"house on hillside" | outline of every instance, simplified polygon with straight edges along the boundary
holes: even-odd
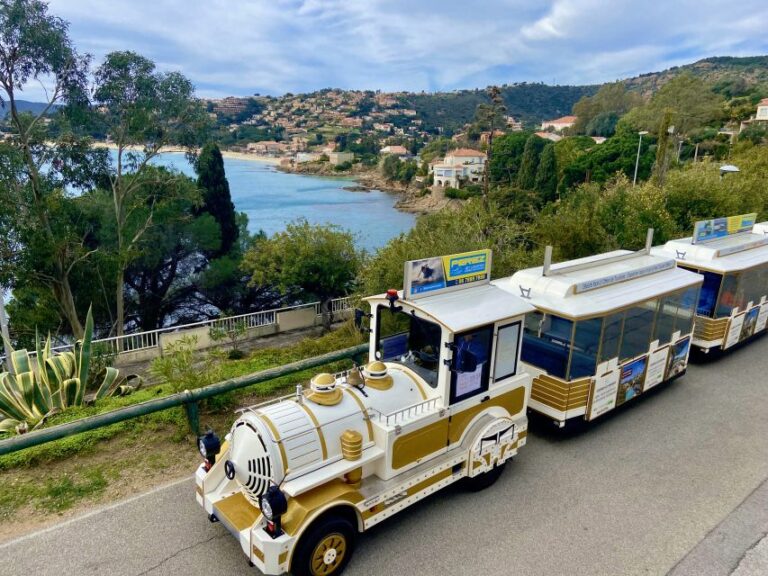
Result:
[[[739,132],[743,131],[746,127],[753,123],[768,123],[768,98],[763,98],[757,105],[756,114],[748,120],[742,121],[740,127]]]
[[[401,159],[406,159],[410,156],[408,150],[404,146],[400,145],[389,145],[384,147],[380,151],[380,155],[393,155],[397,156]]]
[[[351,152],[332,152],[328,154],[330,165],[336,166],[347,162],[351,163],[354,159],[354,154]]]
[[[476,150],[461,148],[448,152],[443,160],[432,161],[429,166],[430,173],[434,174],[434,184],[438,186],[458,188],[465,183],[478,183],[482,180],[486,159],[486,154]]]
[[[559,132],[574,125],[578,117],[570,115],[571,116],[565,116],[552,120],[547,120],[542,122],[541,127],[541,131],[554,130],[555,132]]]
[[[247,146],[247,151],[252,153],[269,156],[277,156],[283,153],[287,148],[285,144],[274,141],[260,141],[262,142],[250,143]]]
[[[549,140],[553,142],[559,142],[563,137],[553,132],[537,131],[539,132],[535,132],[535,135],[541,138]]]

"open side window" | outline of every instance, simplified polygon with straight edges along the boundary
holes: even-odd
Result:
[[[450,403],[453,404],[489,390],[491,348],[493,340],[493,325],[483,327],[456,334],[453,344],[454,348],[451,369]]]

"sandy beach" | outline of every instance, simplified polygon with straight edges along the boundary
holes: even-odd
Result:
[[[276,165],[280,164],[281,158],[265,156],[249,153],[222,150],[222,156],[228,158],[251,161]],[[161,149],[161,153],[184,153],[188,150],[180,147],[170,146],[166,146]],[[94,142],[94,147],[102,148],[117,149],[116,145],[112,143],[98,142]],[[137,146],[129,146],[128,149],[137,151],[141,151],[143,147]]]

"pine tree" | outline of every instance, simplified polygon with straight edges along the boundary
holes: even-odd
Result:
[[[546,141],[533,133],[526,141],[525,146],[521,160],[520,168],[518,172],[517,185],[520,189],[531,190],[534,188],[537,166],[538,168],[539,155],[543,146]]]
[[[536,173],[534,187],[541,199],[543,204],[552,202],[556,199],[558,179],[555,152],[553,143],[549,143],[543,149],[540,156],[539,163]]]
[[[226,178],[222,154],[217,144],[209,143],[202,150],[197,160],[196,169],[198,176],[197,184],[203,193],[203,205],[200,210],[201,214],[206,212],[212,215],[219,225],[221,232],[221,246],[212,256],[220,256],[228,253],[236,242],[239,235],[235,209],[232,201],[228,182]]]

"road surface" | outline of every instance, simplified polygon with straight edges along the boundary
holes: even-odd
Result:
[[[730,574],[741,561],[746,575],[750,563],[766,552],[758,534],[737,534],[730,541],[721,532],[766,530],[766,507],[760,499],[768,490],[768,393],[768,338],[762,338],[714,363],[691,366],[687,376],[657,390],[581,434],[563,437],[553,433],[548,423],[534,423],[528,443],[494,487],[474,495],[450,487],[363,535],[346,573],[350,576],[460,574],[548,576],[685,575]],[[238,545],[220,524],[210,524],[195,503],[193,482],[189,479],[0,546],[0,575],[61,575],[254,575]]]

